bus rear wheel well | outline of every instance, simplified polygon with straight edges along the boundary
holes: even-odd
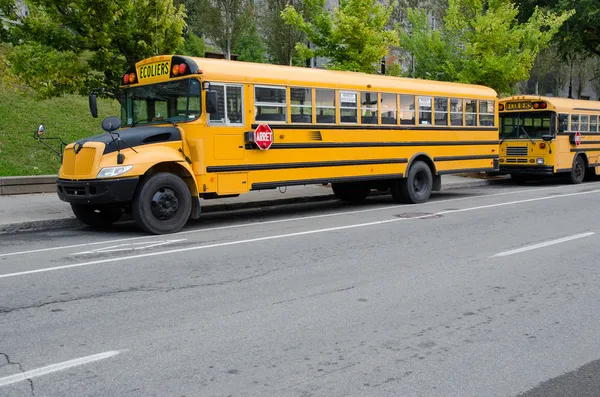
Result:
[[[189,189],[192,196],[198,197],[199,192],[198,192],[195,180],[193,176],[189,172],[186,168],[177,163],[173,162],[165,162],[156,164],[146,171],[143,178],[146,178],[154,174],[164,172],[173,174],[178,176],[184,180]]]
[[[441,191],[441,176],[437,174],[437,170],[433,161],[427,154],[423,153],[417,153],[412,157],[408,163],[406,170],[406,176],[407,178],[411,167],[413,164],[419,161],[423,162],[428,165],[431,171],[431,174],[433,178],[433,184],[432,191]]]

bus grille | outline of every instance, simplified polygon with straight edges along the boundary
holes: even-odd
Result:
[[[507,156],[527,156],[528,152],[528,147],[512,147],[508,146],[506,152]]]
[[[506,159],[506,162],[509,163],[527,163],[527,159]]]
[[[63,173],[66,175],[73,176],[82,175],[80,176],[88,175],[91,171],[94,164],[96,149],[91,147],[83,147],[77,155],[73,149],[65,149],[63,160]]]

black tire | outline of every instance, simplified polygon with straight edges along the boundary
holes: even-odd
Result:
[[[136,222],[141,228],[150,233],[157,234],[165,234],[177,232],[186,224],[190,216],[192,204],[190,192],[185,182],[179,176],[169,173],[158,173],[148,177],[138,186],[132,202],[132,213]]]
[[[359,183],[332,183],[332,189],[336,198],[342,201],[353,202],[358,202],[363,201],[367,198],[371,191],[370,187],[364,185]]]
[[[569,175],[569,182],[572,184],[578,184],[582,183],[585,177],[586,171],[585,163],[581,155],[579,155],[574,158],[572,169]]]
[[[521,185],[526,183],[530,181],[530,177],[526,175],[520,174],[510,174],[511,178],[512,181],[517,184]]]
[[[78,220],[87,225],[92,227],[103,228],[109,227],[120,219],[122,215],[122,207],[118,205],[102,204],[104,205],[75,204],[71,204],[72,210]]]
[[[433,187],[433,180],[432,171],[426,163],[421,161],[416,161],[411,167],[406,178],[398,180],[392,185],[391,192],[395,201],[404,203],[415,204],[425,203],[430,197]]]

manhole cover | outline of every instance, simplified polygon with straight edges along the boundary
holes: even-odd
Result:
[[[406,219],[433,219],[440,218],[443,216],[438,214],[430,213],[405,213],[401,214],[393,215],[396,217]]]

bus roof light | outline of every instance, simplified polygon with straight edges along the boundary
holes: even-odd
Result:
[[[174,76],[178,76],[179,74],[179,65],[174,65],[172,69],[172,73]]]
[[[179,73],[180,75],[184,75],[186,73],[187,65],[183,63],[179,65]]]
[[[132,74],[129,74],[129,81],[132,85],[133,84],[136,82],[136,75],[134,73],[130,73]]]
[[[123,80],[124,84],[129,84],[130,79],[130,75],[129,74],[125,74],[123,77]]]

